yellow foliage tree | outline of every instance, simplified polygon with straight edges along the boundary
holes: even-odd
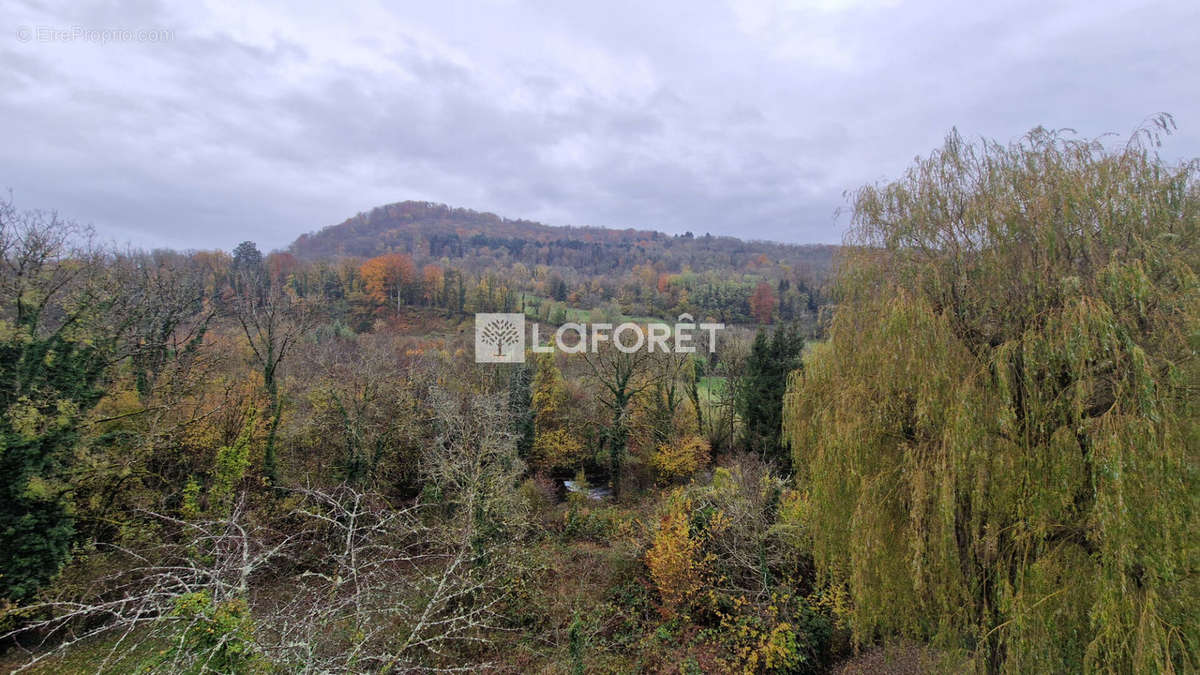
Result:
[[[685,501],[664,516],[645,559],[651,577],[659,593],[662,603],[660,610],[664,617],[669,618],[674,616],[686,605],[687,601],[703,587],[705,575],[705,562],[701,555],[700,542],[692,538],[688,516],[691,510],[690,503]]]
[[[650,461],[660,480],[666,482],[687,478],[709,462],[711,447],[707,440],[695,435],[689,435],[675,441],[659,445],[652,455]]]
[[[584,448],[578,437],[570,428],[567,412],[568,397],[563,377],[555,362],[552,354],[538,354],[536,362],[536,370],[533,381],[532,406],[534,413],[534,441],[531,461],[536,467],[547,470],[576,467],[583,459]]]

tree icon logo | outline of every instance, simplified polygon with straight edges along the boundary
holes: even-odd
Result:
[[[511,344],[515,344],[518,334],[515,324],[507,320],[499,319],[492,321],[485,325],[482,336],[486,344],[494,344],[496,348],[495,356],[498,358],[503,357],[503,348]]]
[[[525,362],[525,332],[524,328],[525,316],[521,313],[476,313],[475,318],[475,340],[476,362],[481,363],[510,362]]]

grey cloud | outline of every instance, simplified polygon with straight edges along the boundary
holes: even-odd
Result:
[[[914,155],[927,153],[953,125],[967,135],[1012,139],[1035,125],[1076,127],[1084,136],[1129,131],[1150,112],[1174,111],[1182,129],[1166,150],[1183,158],[1200,154],[1200,88],[1192,75],[1200,66],[1190,29],[1200,23],[1200,9],[1180,4],[1013,5],[978,9],[939,3],[820,2],[822,8],[766,1],[725,6],[689,3],[577,5],[450,3],[419,4],[397,13],[376,5],[331,13],[328,6],[274,8],[175,6],[144,1],[132,6],[18,3],[1,13],[14,24],[0,41],[0,124],[8,136],[0,148],[0,187],[12,188],[20,206],[54,208],[133,244],[228,248],[247,237],[269,248],[383,202],[425,199],[561,224],[643,227],[797,241],[837,242],[846,223],[833,217],[845,190],[898,174]],[[172,28],[175,39],[163,44],[64,44],[18,41],[16,25],[76,25]]]

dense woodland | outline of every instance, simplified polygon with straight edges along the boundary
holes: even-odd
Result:
[[[1200,166],[1165,164],[1156,153],[1169,117],[1114,147],[1037,129],[1015,144],[968,143],[956,135],[897,180],[858,190],[846,247],[801,247],[700,236],[546,226],[419,202],[385,206],[266,254],[250,241],[226,251],[128,251],[97,244],[88,227],[0,202],[0,666],[37,672],[680,672],[814,673],[850,667],[865,654],[893,654],[896,666],[956,672],[1193,672],[1200,667],[1198,472],[1200,381]],[[685,314],[728,322],[710,353],[626,353],[606,344],[593,354],[529,354],[525,364],[475,364],[471,312],[522,311],[548,329],[568,321],[645,321]]]
[[[691,234],[671,236],[656,232],[594,228],[561,228],[423,202],[405,202],[381,207],[321,231],[299,237],[279,259],[279,264],[296,264],[289,258],[356,264],[369,259],[360,284],[345,268],[320,271],[316,283],[354,301],[353,294],[374,283],[370,291],[381,297],[391,293],[400,304],[421,304],[455,311],[527,311],[533,316],[562,323],[569,309],[617,304],[628,316],[672,318],[681,313],[714,317],[729,324],[814,319],[833,266],[834,246],[800,246]]]

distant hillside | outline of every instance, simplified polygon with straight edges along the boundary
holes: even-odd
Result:
[[[377,207],[314,233],[302,235],[291,246],[291,253],[304,258],[339,256],[369,257],[391,252],[414,252],[421,247],[421,238],[433,243],[435,256],[444,254],[459,255],[457,248],[474,237],[481,236],[493,239],[510,239],[545,243],[563,240],[612,243],[652,240],[666,235],[649,231],[596,228],[555,227],[528,220],[503,218],[494,214],[429,202],[406,201]]]
[[[494,214],[427,202],[406,201],[379,207],[313,233],[300,236],[288,250],[301,259],[342,257],[367,258],[388,253],[406,253],[419,260],[449,259],[474,269],[518,263],[567,268],[581,274],[605,274],[647,263],[662,271],[742,270],[769,262],[804,271],[804,276],[819,282],[828,277],[836,245],[790,245],[771,242],[745,241],[730,237],[671,235],[653,231],[588,227],[554,227],[531,221],[507,219]]]

